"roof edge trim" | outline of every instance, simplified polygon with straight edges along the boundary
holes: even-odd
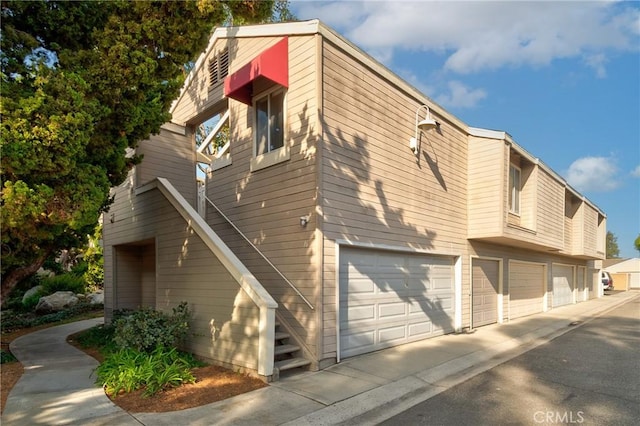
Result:
[[[230,38],[282,36],[295,35],[309,35],[318,33],[320,29],[320,21],[317,19],[305,21],[282,23],[264,24],[230,27],[219,27],[214,30],[206,48],[200,55],[186,79],[177,98],[171,104],[169,112],[173,113],[176,107],[186,92],[186,88],[189,87],[195,76],[204,65],[216,42],[220,39]]]

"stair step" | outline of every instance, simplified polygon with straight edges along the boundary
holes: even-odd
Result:
[[[279,345],[274,347],[274,355],[279,355],[291,353],[300,350],[300,347],[295,345]]]
[[[294,358],[275,362],[274,365],[280,372],[287,370],[308,365],[312,363],[308,360],[303,358]]]
[[[275,340],[280,340],[285,339],[290,337],[290,335],[288,333],[284,332],[275,332]]]

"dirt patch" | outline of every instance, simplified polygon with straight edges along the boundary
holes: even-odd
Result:
[[[23,369],[22,365],[18,362],[12,362],[10,363],[6,363],[1,365],[1,374],[0,387],[1,405],[0,412],[4,412],[5,405],[10,391],[20,378],[23,373]]]
[[[193,384],[187,384],[160,392],[154,396],[146,398],[142,396],[142,390],[116,396],[112,401],[125,410],[132,413],[147,412],[164,412],[181,410],[205,405],[267,386],[262,380],[233,372],[220,367],[212,366],[198,367],[192,371],[197,381]]]

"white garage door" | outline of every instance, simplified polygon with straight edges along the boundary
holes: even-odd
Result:
[[[585,283],[586,277],[586,267],[578,266],[578,271],[576,276],[577,286],[577,295],[576,299],[578,303],[588,299],[588,290]]]
[[[454,297],[453,258],[418,254],[409,254],[365,249],[341,248],[339,270],[340,304],[340,356],[344,358],[426,338],[454,331]]]
[[[509,318],[513,319],[541,312],[543,311],[543,302],[545,279],[545,265],[512,261],[509,264]]]
[[[557,307],[567,305],[573,303],[573,267],[566,265],[552,264],[553,290],[552,307]]]

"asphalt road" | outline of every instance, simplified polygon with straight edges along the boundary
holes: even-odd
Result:
[[[640,298],[635,299],[604,314],[547,343],[456,386],[386,421],[383,425],[536,425],[565,424],[588,425],[640,425]]]

